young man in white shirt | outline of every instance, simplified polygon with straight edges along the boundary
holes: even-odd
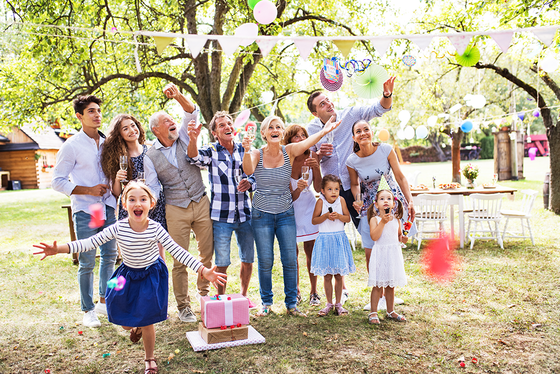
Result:
[[[82,126],[79,132],[64,143],[57,155],[57,160],[54,172],[52,185],[54,190],[63,193],[71,198],[74,226],[77,239],[82,239],[90,237],[116,222],[115,212],[116,206],[116,200],[111,192],[109,183],[100,166],[100,160],[101,150],[105,137],[100,131],[102,116],[100,106],[102,100],[92,95],[77,97],[73,102],[75,113]],[[106,314],[105,297],[107,282],[113,274],[117,253],[116,242],[113,240],[100,247],[99,288],[99,303],[93,304],[93,270],[95,266],[96,250],[79,254],[78,278],[81,301],[81,308],[85,313],[83,319],[83,325],[87,327],[100,327],[100,322],[96,314]],[[93,228],[88,227],[92,217],[89,209],[92,204],[101,204],[105,221],[101,227]]]

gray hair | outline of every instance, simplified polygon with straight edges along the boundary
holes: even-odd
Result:
[[[155,113],[149,118],[149,127],[153,134],[153,129],[159,125],[160,120],[161,116],[166,114],[167,113],[163,111],[159,111]]]

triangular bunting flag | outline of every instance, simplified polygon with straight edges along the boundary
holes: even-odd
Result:
[[[242,39],[240,38],[231,38],[217,37],[217,39],[222,49],[227,56],[229,56],[233,55],[239,46]]]
[[[337,47],[346,59],[352,48],[355,43],[355,40],[333,40],[333,42]]]
[[[256,40],[257,45],[258,45],[260,50],[263,57],[266,57],[274,47],[276,43],[276,40],[265,39],[263,40]]]
[[[513,34],[513,31],[503,31],[505,32],[494,33],[490,35],[493,39],[498,45],[502,51],[503,53],[507,53],[508,50],[511,43],[512,38]]]
[[[174,39],[173,37],[167,37],[153,36],[156,46],[158,54],[162,54],[165,49]]]
[[[188,36],[190,37],[186,37],[187,43],[193,57],[196,58],[206,43],[207,41],[207,37],[205,36],[196,37]]]
[[[412,42],[422,51],[429,47],[430,44],[434,36],[430,36],[426,35],[428,36],[423,36],[411,37],[408,39]]]
[[[373,38],[375,39],[370,39],[374,47],[376,52],[378,53],[380,57],[384,56],[388,48],[391,44],[393,40],[392,38]]]
[[[305,37],[307,38],[302,38],[294,39],[294,43],[296,46],[300,54],[300,56],[304,61],[308,59],[309,56],[317,41],[315,38],[311,38]]]
[[[452,36],[448,36],[448,38],[452,44],[456,49],[459,55],[463,55],[466,49],[470,42],[471,36],[469,35],[454,35]]]
[[[535,36],[542,42],[547,46],[550,46],[554,38],[555,34],[557,30],[557,27],[553,27],[549,28],[548,27],[540,30],[534,30],[532,31]]]

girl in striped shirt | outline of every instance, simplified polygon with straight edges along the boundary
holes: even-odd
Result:
[[[75,253],[89,251],[110,240],[116,239],[123,255],[123,264],[113,273],[113,278],[123,276],[126,282],[122,289],[108,289],[106,298],[108,317],[109,321],[122,326],[126,330],[130,330],[130,340],[137,343],[143,335],[144,341],[146,374],[157,373],[157,365],[154,357],[155,335],[154,324],[167,319],[168,294],[168,269],[159,255],[158,242],[178,260],[217,286],[225,284],[226,275],[215,271],[216,265],[211,269],[206,268],[187,251],[175,243],[160,224],[148,218],[148,213],[156,205],[156,198],[146,185],[136,182],[129,182],[122,195],[123,204],[128,213],[128,218],[118,222],[92,237],[62,245],[41,243],[33,246],[42,250],[33,254],[43,254],[42,259],[60,253]]]

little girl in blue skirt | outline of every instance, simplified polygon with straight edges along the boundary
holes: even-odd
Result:
[[[312,223],[319,226],[319,234],[315,241],[312,255],[310,272],[318,276],[324,276],[324,288],[327,300],[326,307],[319,311],[319,316],[326,316],[333,308],[337,315],[347,315],[348,311],[342,307],[341,301],[343,286],[343,276],[355,272],[355,267],[349,241],[344,231],[344,224],[350,222],[350,216],[344,198],[339,196],[341,188],[341,182],[339,178],[330,174],[323,177],[321,187],[321,194],[316,203],[312,219]],[[333,305],[332,290],[332,279],[334,275],[335,281],[335,301]]]
[[[33,246],[43,250],[33,254],[43,254],[42,261],[45,257],[62,253],[75,253],[89,251],[110,240],[116,239],[124,261],[114,273],[113,277],[123,277],[126,281],[123,288],[109,288],[106,297],[107,311],[109,321],[131,331],[130,338],[134,343],[143,337],[145,356],[145,374],[153,374],[158,372],[157,364],[154,357],[155,335],[154,324],[167,319],[168,293],[168,269],[159,255],[158,242],[179,261],[188,266],[202,277],[210,281],[215,285],[225,285],[226,275],[215,271],[216,266],[209,270],[187,251],[175,243],[160,224],[148,218],[148,213],[156,205],[156,198],[148,187],[142,183],[129,182],[122,195],[123,204],[128,213],[128,218],[121,220],[92,237],[58,246],[56,241],[51,245],[43,243]]]

